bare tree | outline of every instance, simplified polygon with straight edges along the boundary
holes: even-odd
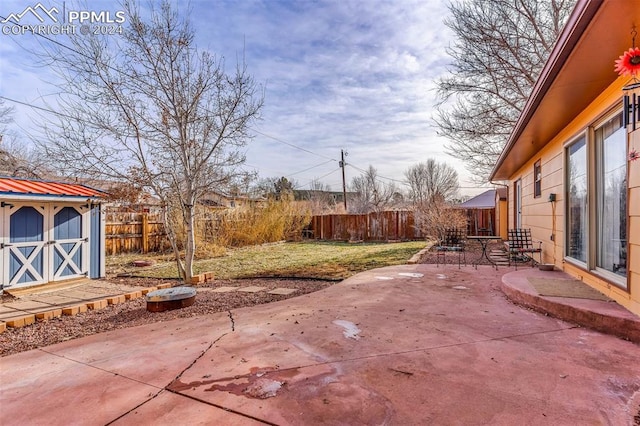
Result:
[[[445,163],[441,163],[437,162],[433,159],[429,159],[425,162],[419,163],[408,168],[405,172],[405,177],[407,180],[410,188],[409,197],[414,206],[422,206],[431,203],[437,197],[447,200],[451,200],[457,196],[459,188],[458,174],[455,169]]]
[[[350,187],[350,191],[354,193],[348,200],[348,207],[349,213],[360,213],[381,212],[393,206],[399,192],[393,182],[385,183],[379,177],[376,169],[370,165],[368,169],[359,176],[353,177]]]
[[[13,121],[14,107],[6,106],[4,99],[0,99],[0,141],[1,143],[7,130],[7,125]]]
[[[435,196],[429,203],[416,207],[415,212],[415,220],[416,226],[426,238],[437,240],[442,240],[446,233],[447,229],[455,228],[462,229],[466,232],[467,226],[467,222],[466,215],[463,210],[454,208],[440,196]]]
[[[240,149],[249,140],[248,126],[259,114],[264,99],[243,64],[238,64],[233,72],[227,72],[223,60],[206,51],[199,51],[194,43],[194,33],[187,16],[180,16],[170,1],[163,1],[159,7],[150,6],[148,19],[143,18],[136,2],[123,2],[127,27],[122,35],[69,37],[66,41],[72,50],[62,49],[58,44],[48,45],[47,58],[62,80],[57,108],[60,113],[55,119],[42,124],[48,139],[42,149],[69,174],[127,181],[151,192],[160,199],[165,211],[165,226],[174,251],[180,276],[188,281],[192,278],[195,247],[195,207],[205,192],[223,187],[233,178],[244,158]]]
[[[34,153],[34,150],[19,142],[17,135],[8,129],[8,125],[13,122],[14,108],[5,105],[4,100],[0,98],[0,174],[14,177],[35,178],[43,177],[41,175],[46,172],[42,159]]]
[[[299,191],[305,193],[308,204],[312,215],[320,215],[329,212],[334,212],[336,205],[336,199],[334,195],[331,191],[331,187],[314,178],[310,183],[310,190],[306,191]]]
[[[449,154],[464,161],[478,182],[485,182],[500,154],[542,68],[576,0],[470,0],[453,2],[449,7],[452,17],[445,22],[454,32],[457,38],[448,51],[453,60],[451,74],[438,82],[440,102],[435,120],[439,133],[451,141],[447,147]]]

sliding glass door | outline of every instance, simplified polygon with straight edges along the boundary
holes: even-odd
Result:
[[[626,149],[626,132],[622,125],[622,116],[618,115],[603,124],[595,130],[596,156],[597,229],[596,256],[596,267],[626,277],[627,273],[627,172]]]

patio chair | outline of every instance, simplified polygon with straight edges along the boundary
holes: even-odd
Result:
[[[438,268],[441,260],[443,264],[446,264],[446,253],[456,253],[458,256],[458,267],[461,268],[461,260],[463,260],[466,267],[466,256],[465,252],[466,236],[465,230],[458,228],[449,228],[451,229],[446,229],[441,239],[435,247],[436,251],[436,262]]]
[[[539,259],[538,263],[542,263],[542,241],[534,241],[531,236],[531,229],[510,229],[508,232],[508,239],[506,243],[508,254],[509,252],[509,267],[513,263],[516,269],[519,262],[522,263],[531,262],[532,268],[535,264],[534,253],[539,253]]]

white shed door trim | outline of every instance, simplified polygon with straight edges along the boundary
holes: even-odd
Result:
[[[88,206],[75,206],[67,204],[52,204],[50,213],[52,220],[50,232],[49,251],[49,281],[55,281],[86,276],[88,269],[88,251],[89,217],[85,213],[89,211]]]
[[[23,203],[13,202],[0,209],[0,226],[3,232],[0,265],[0,276],[4,288],[13,288],[41,284],[52,281],[57,281],[87,276],[89,265],[89,237],[90,227],[89,206],[59,203]]]
[[[24,204],[14,203],[3,208],[4,224],[3,234],[5,235],[3,253],[4,274],[3,282],[6,287],[41,284],[47,281],[46,264],[47,255],[46,248],[48,222],[47,207],[43,204]]]

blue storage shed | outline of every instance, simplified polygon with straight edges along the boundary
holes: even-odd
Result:
[[[105,228],[101,201],[105,193],[85,185],[8,177],[0,177],[0,290],[11,289],[81,278],[104,278],[105,268]]]

